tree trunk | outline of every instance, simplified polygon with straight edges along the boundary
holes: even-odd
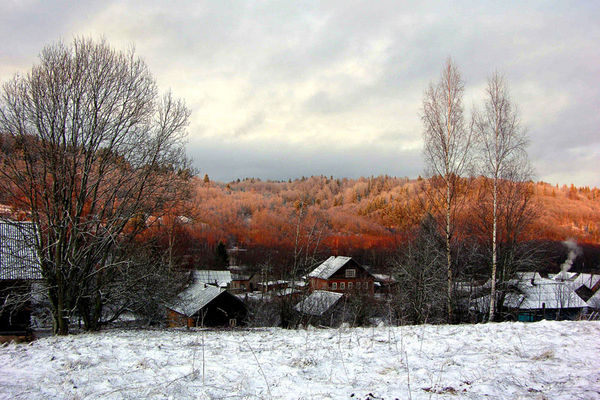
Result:
[[[488,321],[493,321],[495,317],[496,293],[496,282],[497,260],[497,189],[498,191],[497,184],[498,179],[496,177],[494,180],[493,193],[493,221],[492,244],[492,267],[491,280],[490,303],[489,314]]]
[[[453,323],[453,308],[452,304],[453,288],[452,263],[451,254],[451,230],[451,208],[450,185],[451,184],[447,183],[446,215],[446,233],[445,237],[446,241],[447,272],[447,303],[448,323]]]

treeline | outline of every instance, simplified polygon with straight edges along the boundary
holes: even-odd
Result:
[[[248,178],[225,183],[199,179],[192,179],[191,198],[176,211],[180,218],[174,220],[178,246],[187,248],[180,251],[188,254],[190,266],[199,267],[210,265],[216,246],[220,242],[246,249],[244,262],[258,263],[268,257],[277,262],[287,263],[295,250],[305,257],[345,254],[355,256],[368,265],[383,265],[399,247],[414,236],[428,210],[428,179],[412,179],[387,176],[363,177],[356,179],[312,176],[288,181],[262,181],[256,178]],[[544,182],[528,182],[526,188],[535,214],[525,232],[520,232],[520,241],[562,241],[569,238],[575,239],[581,244],[600,244],[600,188],[550,185]],[[473,235],[481,235],[485,241],[484,233],[474,227],[477,218],[485,218],[480,192],[487,179],[481,177],[461,179],[466,192],[465,201],[458,217],[461,226]]]

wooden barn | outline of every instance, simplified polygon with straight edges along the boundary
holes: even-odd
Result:
[[[198,281],[194,281],[181,293],[177,297],[172,303],[167,305],[167,319],[169,327],[232,327],[240,325],[244,325],[247,317],[247,309],[243,302],[235,296],[228,292],[217,287]]]
[[[343,316],[341,310],[343,303],[344,294],[330,291],[319,290],[315,290],[307,297],[295,306],[295,311],[299,313],[299,323],[305,325],[314,325],[335,326],[343,321]]]
[[[309,287],[311,291],[318,290],[324,290],[342,293],[350,293],[355,292],[363,294],[373,295],[375,278],[372,274],[350,257],[338,256],[331,256],[325,261],[308,274],[309,282]]]

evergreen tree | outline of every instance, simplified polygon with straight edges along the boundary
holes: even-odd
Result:
[[[219,242],[216,248],[215,257],[215,264],[218,269],[224,269],[228,266],[229,262],[226,246],[222,241],[219,241]]]

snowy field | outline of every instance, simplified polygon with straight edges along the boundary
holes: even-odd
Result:
[[[541,322],[451,326],[431,326],[287,330],[263,329],[233,331],[123,330],[63,337],[48,337],[29,344],[10,344],[0,348],[0,397],[4,399],[364,399],[520,399],[600,399],[600,322]]]

